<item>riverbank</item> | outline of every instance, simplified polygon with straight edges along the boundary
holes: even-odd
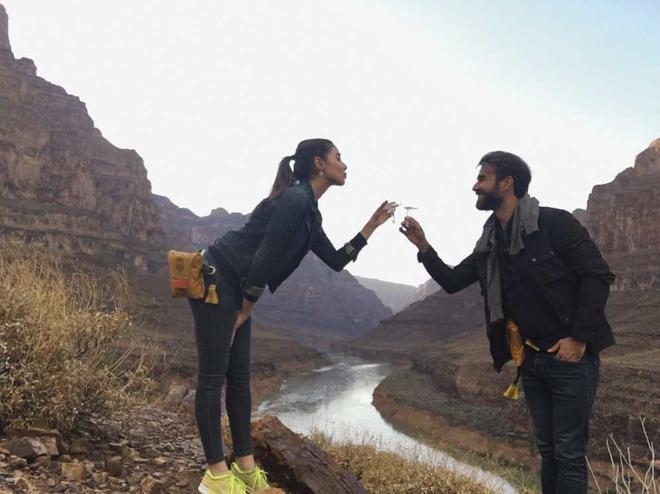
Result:
[[[383,418],[398,430],[433,448],[445,451],[459,461],[476,466],[504,478],[517,488],[521,494],[537,493],[539,488],[536,472],[539,464],[531,439],[521,436],[514,440],[505,433],[499,436],[493,436],[479,420],[489,421],[494,419],[493,411],[485,409],[479,410],[470,409],[456,400],[437,391],[429,376],[407,369],[399,369],[381,382],[373,392],[373,404]]]

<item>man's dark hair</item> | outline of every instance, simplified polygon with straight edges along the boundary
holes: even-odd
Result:
[[[489,165],[494,167],[496,176],[498,182],[509,176],[513,177],[514,185],[514,192],[517,198],[521,198],[528,190],[529,184],[531,181],[531,170],[527,163],[520,157],[511,153],[500,151],[493,151],[483,156],[478,165]]]

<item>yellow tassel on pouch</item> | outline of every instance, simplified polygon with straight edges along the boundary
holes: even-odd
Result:
[[[215,304],[214,305],[219,303],[219,298],[217,293],[216,286],[215,284],[210,284],[208,288],[207,294],[205,299],[205,303],[211,304]]]

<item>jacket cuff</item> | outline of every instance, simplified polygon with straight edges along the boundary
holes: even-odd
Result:
[[[417,255],[417,259],[419,263],[423,263],[428,260],[434,257],[437,257],[437,254],[433,247],[429,247],[429,248],[424,254],[420,251],[418,251]]]
[[[574,327],[573,326],[570,336],[576,340],[586,343],[593,343],[595,338],[594,332],[586,328]]]
[[[358,233],[356,236],[344,245],[344,249],[346,254],[352,261],[356,260],[359,252],[363,247],[367,245],[367,241],[361,233]]]
[[[264,287],[257,287],[250,285],[252,286],[247,286],[243,288],[243,297],[252,302],[256,302],[260,298],[264,291]]]

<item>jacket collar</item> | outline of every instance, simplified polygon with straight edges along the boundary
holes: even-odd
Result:
[[[304,190],[309,200],[313,207],[313,209],[318,210],[318,202],[314,195],[310,182],[308,180],[304,180],[300,182],[300,187]]]
[[[539,201],[526,193],[519,201],[511,220],[512,224],[511,241],[511,255],[517,254],[524,249],[524,245],[523,236],[531,234],[539,230],[538,224],[539,212]],[[475,247],[475,253],[488,253],[495,242],[495,228],[497,220],[494,212],[488,219],[484,225],[482,234]]]

